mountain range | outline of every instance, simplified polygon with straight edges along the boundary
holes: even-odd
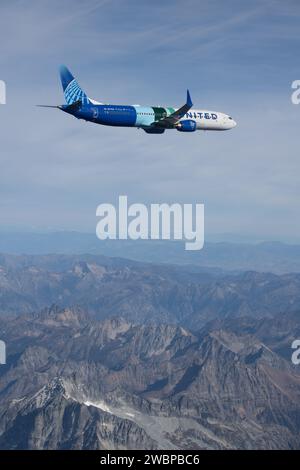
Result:
[[[7,351],[6,365],[0,365],[0,449],[300,449],[300,369],[291,362],[293,339],[300,339],[300,273],[281,274],[246,271],[229,272],[224,269],[147,263],[100,255],[13,255],[1,254],[0,259],[0,339],[6,343]]]
[[[209,236],[205,241],[203,249],[198,251],[186,251],[184,241],[152,240],[98,240],[95,233],[84,233],[73,231],[47,232],[41,233],[0,231],[0,252],[14,254],[30,254],[41,255],[46,253],[51,254],[83,254],[104,255],[110,257],[120,257],[142,262],[174,264],[185,266],[192,265],[208,268],[220,268],[224,270],[238,270],[242,271],[253,270],[261,272],[272,272],[278,274],[294,272],[300,272],[300,245],[275,241],[266,241],[233,236]]]
[[[260,340],[262,328],[258,320],[256,331],[250,334],[246,328],[239,334],[225,322],[194,333],[180,326],[164,324],[137,325],[120,318],[111,318],[103,321],[93,320],[81,309],[52,307],[38,314],[0,320],[1,335],[9,346],[7,365],[0,367],[0,448],[11,449],[217,449],[294,449],[300,446],[299,430],[300,420],[300,372],[284,357],[269,346],[281,331],[281,327],[274,328],[266,343]],[[291,316],[291,321],[299,324],[299,320]]]
[[[292,312],[300,309],[300,274],[295,273],[279,275],[270,273],[244,272],[230,273],[221,270],[149,264],[102,256],[86,255],[52,255],[34,256],[0,255],[0,315],[16,315],[38,311],[53,304],[68,307],[76,305],[85,309],[92,317],[103,319],[118,315],[137,324],[152,321],[180,324],[193,330],[198,329],[206,322],[216,318],[248,316],[258,318],[272,317],[278,313]]]

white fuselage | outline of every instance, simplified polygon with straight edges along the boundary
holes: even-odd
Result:
[[[208,110],[192,109],[181,118],[179,122],[185,120],[190,119],[195,121],[197,126],[197,130],[228,130],[234,128],[237,124],[229,115],[219,112],[210,111]]]
[[[236,126],[236,122],[228,115],[223,113],[200,109],[195,109],[191,108],[179,121],[174,127],[180,127],[180,121],[195,121],[197,130],[211,130],[220,131],[232,129]],[[164,111],[164,116],[168,116],[175,112],[179,108],[163,108],[134,105],[136,112],[136,120],[134,126],[137,127],[146,128],[152,126],[154,122],[164,117],[162,115],[158,116],[154,111],[158,109]]]

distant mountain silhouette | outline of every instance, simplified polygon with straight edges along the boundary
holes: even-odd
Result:
[[[231,237],[226,236],[226,242],[205,242],[203,250],[197,251],[185,251],[183,242],[178,241],[124,240],[111,240],[101,241],[97,239],[95,234],[62,231],[50,233],[28,233],[0,232],[0,252],[15,254],[86,254],[103,255],[113,257],[120,257],[143,262],[148,262],[198,266],[205,267],[220,268],[226,270],[253,270],[263,272],[285,273],[292,272],[300,272],[300,245],[291,245],[278,242],[258,242],[254,243],[238,242],[239,238],[235,237],[233,242],[229,241]]]

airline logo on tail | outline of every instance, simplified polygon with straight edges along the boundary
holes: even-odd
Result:
[[[63,87],[64,92],[64,96],[67,104],[72,104],[80,100],[82,103],[89,103],[88,97],[81,88],[76,80],[71,73],[66,67],[62,65],[60,69],[61,82]]]

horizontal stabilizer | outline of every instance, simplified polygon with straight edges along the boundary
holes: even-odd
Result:
[[[35,106],[49,108],[54,108],[62,110],[67,112],[70,111],[74,111],[81,107],[82,105],[82,101],[80,100],[78,100],[69,105],[37,105]]]
[[[35,105],[38,107],[53,108],[58,108],[59,110],[60,106],[56,105]]]
[[[81,99],[80,99],[68,105],[62,105],[61,108],[62,109],[65,111],[70,111],[75,110],[81,107],[82,103]]]

